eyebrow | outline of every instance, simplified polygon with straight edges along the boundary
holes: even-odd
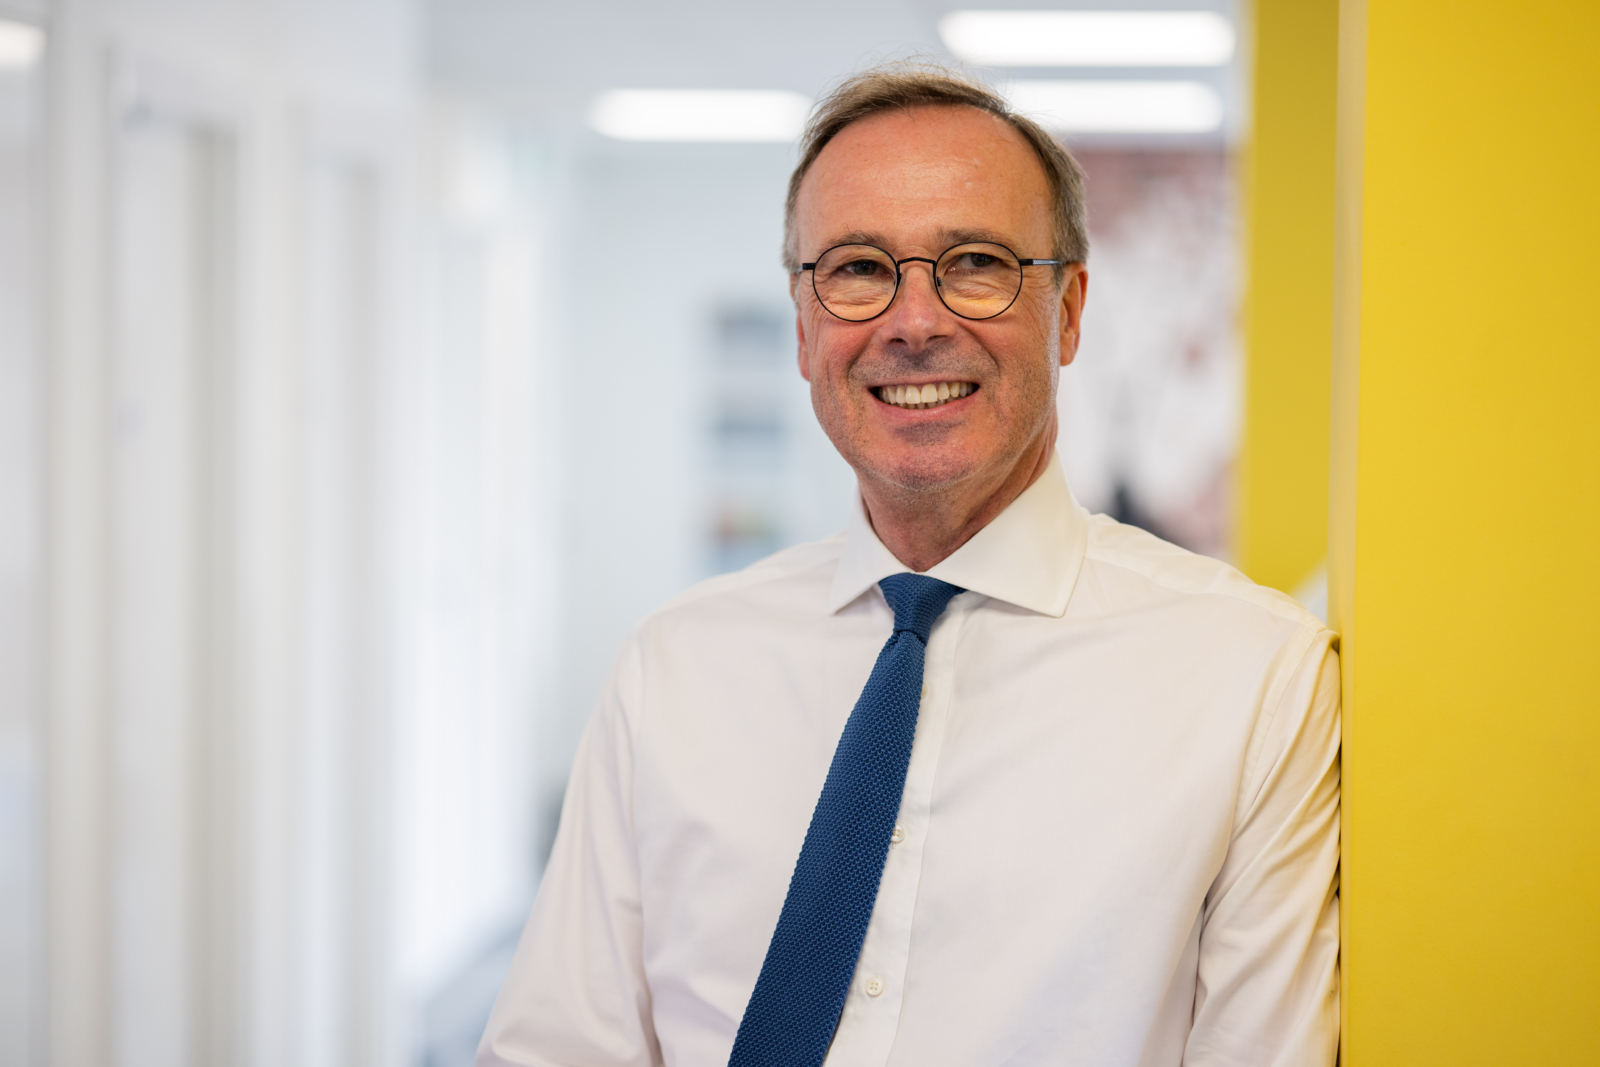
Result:
[[[991,243],[1011,247],[1007,236],[991,230],[970,228],[958,229],[947,228],[936,231],[942,244],[941,251],[957,245],[971,243]],[[881,233],[857,230],[834,235],[818,252],[818,256],[827,249],[843,245],[861,244],[874,246],[889,251],[887,237]]]
[[[838,234],[829,239],[823,249],[819,249],[818,255],[827,249],[841,245],[860,244],[872,245],[876,247],[884,247],[888,242],[886,236],[880,233],[864,231],[852,231]]]
[[[991,243],[1011,247],[1011,243],[1015,239],[991,230],[979,229],[944,229],[939,231],[942,239],[948,247],[960,244],[975,243]]]

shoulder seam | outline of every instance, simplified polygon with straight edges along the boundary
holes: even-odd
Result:
[[[1322,622],[1285,594],[1250,581],[1247,577],[1222,561],[1211,561],[1239,575],[1239,579],[1254,589],[1267,591],[1268,596],[1250,595],[1222,588],[1192,588],[1173,581],[1167,576],[1158,574],[1097,550],[1091,546],[1086,553],[1085,558],[1135,575],[1174,593],[1197,596],[1215,596],[1257,607],[1273,615],[1315,630],[1329,629]],[[1173,545],[1177,553],[1189,556],[1199,556]],[[1287,604],[1280,602],[1279,597],[1289,600]]]

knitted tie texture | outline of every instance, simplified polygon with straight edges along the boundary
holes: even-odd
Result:
[[[766,958],[740,1026],[729,1062],[730,1067],[815,1067],[823,1062],[840,1017],[873,910],[903,792],[920,704],[926,646],[933,624],[961,588],[924,576],[900,573],[878,583],[895,616],[894,631],[880,653],[840,738],[808,830]]]

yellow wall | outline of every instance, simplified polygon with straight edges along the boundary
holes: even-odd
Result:
[[[1254,9],[1256,49],[1253,138],[1246,157],[1248,296],[1246,302],[1246,401],[1239,469],[1235,554],[1242,570],[1258,581],[1290,592],[1325,558],[1327,526],[1334,172],[1337,0],[1259,0]]]
[[[1592,626],[1600,601],[1600,4],[1579,1],[1348,0],[1343,13],[1337,294],[1331,602],[1344,642],[1346,697],[1344,908],[1346,912],[1347,1062],[1352,1067],[1429,1064],[1557,1067],[1600,1064],[1600,661]]]

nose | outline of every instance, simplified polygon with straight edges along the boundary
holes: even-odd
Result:
[[[886,341],[903,343],[914,353],[922,351],[931,341],[950,336],[955,328],[955,316],[944,305],[937,293],[933,262],[920,257],[909,257],[896,263],[901,271],[901,281],[891,307],[884,313],[882,327],[887,333]]]

